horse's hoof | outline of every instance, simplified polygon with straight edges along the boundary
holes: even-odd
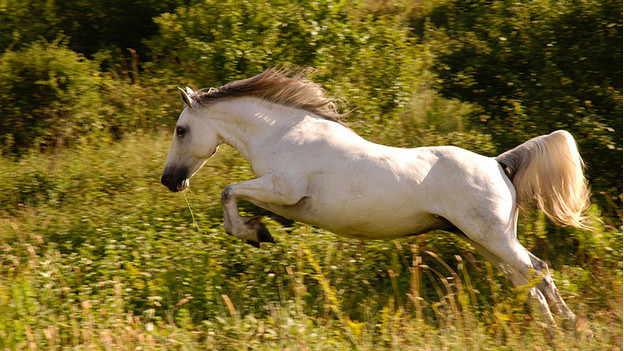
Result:
[[[257,233],[259,242],[265,242],[274,243],[276,242],[274,238],[272,236],[269,231],[263,223],[259,223],[257,227]]]
[[[255,241],[250,240],[246,240],[245,243],[255,247],[258,248],[260,247],[260,243]]]
[[[259,247],[259,243],[264,242],[275,243],[275,239],[272,236],[269,231],[266,227],[261,221],[261,216],[257,216],[248,220],[245,224],[249,227],[253,228],[256,234],[257,241],[247,240],[246,242],[252,246]]]

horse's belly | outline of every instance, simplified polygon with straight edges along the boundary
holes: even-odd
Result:
[[[343,210],[328,210],[323,207],[315,207],[313,199],[304,199],[299,203],[292,206],[280,206],[269,204],[258,204],[258,205],[284,217],[317,226],[343,236],[364,239],[391,239],[424,233],[432,230],[444,228],[449,226],[449,222],[438,216],[421,211],[395,210],[380,211],[373,202],[365,208],[357,209],[357,206],[346,204]]]
[[[337,234],[349,237],[364,239],[390,239],[420,234],[428,232],[432,230],[448,227],[449,223],[442,218],[429,214],[422,213],[409,216],[385,216],[381,217],[373,216],[365,216],[365,218],[358,219],[343,223],[336,221],[335,228],[329,230]],[[332,227],[332,224],[327,225]]]

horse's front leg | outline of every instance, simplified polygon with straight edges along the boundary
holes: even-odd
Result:
[[[240,199],[260,202],[281,205],[293,205],[300,201],[305,195],[305,184],[299,184],[285,177],[279,176],[273,174],[269,174],[263,177],[244,182],[231,184],[226,187],[221,195],[224,213],[224,228],[227,233],[234,236],[251,245],[258,247],[260,242],[275,242],[272,236],[266,228],[261,222],[259,216],[245,221],[240,215],[237,205],[237,200]]]

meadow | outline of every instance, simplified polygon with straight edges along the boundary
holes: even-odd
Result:
[[[0,350],[622,350],[622,248],[622,0],[555,1],[477,0],[161,0],[109,1],[91,0],[0,0]],[[280,65],[316,69],[311,79],[333,96],[344,100],[345,122],[361,136],[374,142],[400,147],[453,145],[493,157],[533,137],[564,128],[574,136],[587,166],[585,171],[591,188],[590,231],[557,227],[538,212],[521,213],[518,233],[523,246],[548,263],[561,295],[580,318],[575,332],[557,328],[550,339],[537,310],[526,298],[528,287],[514,288],[464,241],[442,230],[391,242],[346,239],[312,226],[290,222],[243,202],[238,205],[248,216],[262,215],[278,243],[255,248],[223,233],[220,194],[226,185],[254,177],[250,167],[234,149],[224,146],[193,180],[187,192],[173,194],[159,182],[175,122],[182,108],[176,87],[217,87]]]
[[[255,350],[363,350],[384,349],[407,350],[516,350],[520,349],[621,350],[622,334],[622,235],[618,229],[608,229],[594,206],[594,232],[576,231],[566,235],[567,244],[548,239],[553,229],[540,214],[529,213],[521,219],[521,241],[538,255],[546,255],[564,299],[583,321],[578,333],[558,329],[550,347],[537,311],[526,303],[526,290],[513,288],[466,244],[446,232],[435,232],[409,239],[365,242],[338,237],[326,231],[299,223],[278,224],[278,218],[267,221],[278,242],[256,249],[224,234],[221,224],[220,191],[229,183],[253,177],[249,166],[232,148],[224,147],[194,179],[188,192],[172,195],[158,180],[170,140],[166,133],[151,135],[135,135],[120,142],[89,144],[51,154],[32,153],[18,160],[3,158],[0,165],[2,179],[0,238],[0,347],[4,349],[32,349]],[[250,214],[270,215],[242,202],[240,207]],[[557,251],[563,245],[577,247],[574,251]]]

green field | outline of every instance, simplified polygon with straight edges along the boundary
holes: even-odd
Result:
[[[3,159],[0,168],[3,181],[2,201],[0,283],[0,347],[11,349],[49,349],[71,347],[90,349],[299,349],[395,349],[420,350],[549,349],[538,314],[530,315],[523,291],[516,291],[466,245],[446,232],[436,232],[406,240],[365,242],[337,237],[322,230],[298,223],[286,228],[269,219],[269,226],[278,242],[256,249],[224,234],[221,225],[220,191],[229,183],[252,177],[249,167],[231,148],[222,149],[194,179],[188,192],[174,195],[158,182],[169,141],[169,135],[135,135],[122,142],[83,147],[54,154],[31,154],[17,161]],[[621,349],[622,311],[622,272],[621,231],[607,229],[596,220],[594,233],[576,231],[566,237],[577,242],[576,252],[558,252],[549,258],[557,285],[571,308],[586,320],[595,337],[557,330],[555,349],[611,350]],[[538,255],[562,245],[549,240],[544,219],[536,214],[523,218],[521,240]],[[243,209],[254,214],[253,205],[240,204]]]
[[[0,350],[621,350],[623,325],[622,150],[622,1],[410,0],[1,0],[0,11]],[[238,205],[247,216],[261,215],[278,242],[255,248],[223,233],[220,194],[226,185],[254,177],[248,164],[234,149],[225,146],[191,182],[190,190],[173,194],[159,182],[175,122],[182,108],[176,87],[218,87],[230,81],[254,76],[273,66],[316,68],[311,78],[332,96],[343,100],[344,122],[365,139],[396,147],[453,145],[493,157],[531,138],[564,128],[578,142],[591,192],[590,230],[557,227],[537,211],[521,213],[518,234],[522,244],[548,264],[561,295],[580,318],[575,332],[558,329],[550,340],[536,308],[526,301],[529,286],[515,289],[466,243],[442,231],[399,240],[362,242],[337,236],[306,224],[287,222],[245,202]]]

